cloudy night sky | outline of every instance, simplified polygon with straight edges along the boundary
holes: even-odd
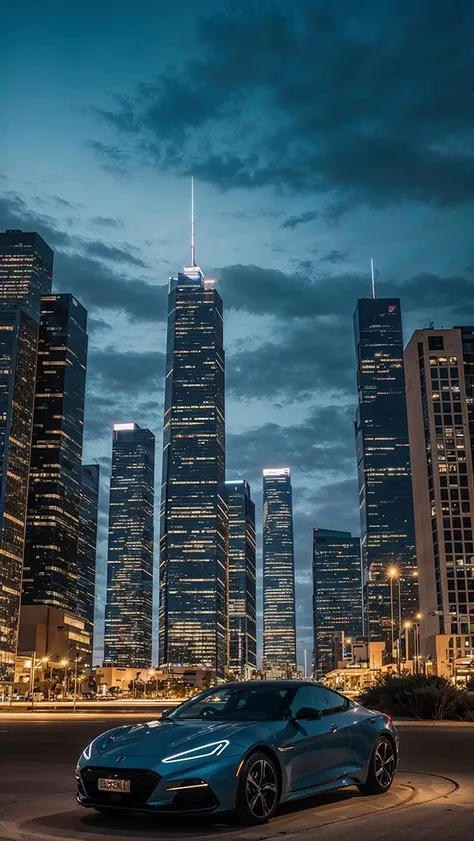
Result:
[[[469,0],[337,0],[283,0],[272,2],[209,0],[65,2],[24,0],[20,7],[10,3],[2,11],[3,44],[0,57],[0,188],[0,227],[39,231],[55,251],[55,290],[73,293],[88,309],[90,342],[84,458],[103,465],[98,596],[103,602],[107,517],[107,488],[113,422],[133,420],[152,429],[157,437],[157,496],[160,482],[167,279],[189,261],[189,175],[196,176],[197,261],[207,275],[218,278],[225,311],[227,447],[228,476],[249,479],[261,527],[261,468],[291,465],[294,488],[299,660],[305,647],[311,650],[311,526],[359,531],[353,422],[356,394],[352,317],[357,297],[370,294],[369,260],[375,258],[378,294],[401,296],[406,342],[416,327],[474,323],[473,126],[471,104],[471,24]]]

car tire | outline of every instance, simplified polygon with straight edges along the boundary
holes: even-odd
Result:
[[[248,825],[260,825],[266,823],[275,814],[280,798],[280,784],[276,761],[267,753],[256,751],[248,756],[240,772],[236,806],[234,815],[238,822]]]
[[[358,786],[359,791],[363,794],[368,795],[377,795],[386,793],[392,785],[397,765],[396,751],[392,741],[387,736],[382,736],[377,739],[371,756],[367,778],[365,783]]]

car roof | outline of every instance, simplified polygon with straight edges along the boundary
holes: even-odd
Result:
[[[259,686],[263,686],[275,688],[289,689],[296,688],[307,685],[313,686],[322,684],[312,681],[306,679],[302,680],[294,679],[268,679],[258,680],[241,681],[226,683],[221,685],[226,687],[255,688]],[[212,687],[216,689],[220,687]]]

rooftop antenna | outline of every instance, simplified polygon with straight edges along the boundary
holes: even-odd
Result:
[[[191,266],[196,266],[195,257],[195,223],[194,200],[194,178],[192,175],[191,180]]]
[[[374,299],[376,298],[375,283],[374,262],[372,257],[370,261],[371,269],[371,274],[372,294],[372,298]]]

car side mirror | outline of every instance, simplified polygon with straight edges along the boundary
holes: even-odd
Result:
[[[304,707],[299,709],[294,717],[297,720],[316,720],[321,719],[323,715],[322,711],[312,708],[308,707]]]

